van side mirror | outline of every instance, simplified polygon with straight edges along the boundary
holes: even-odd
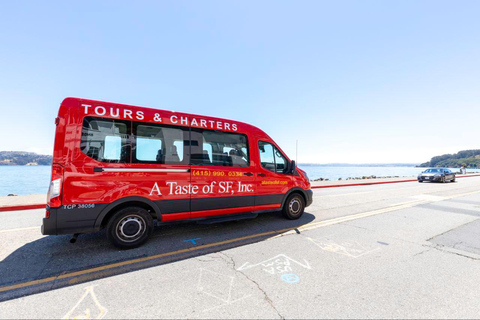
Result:
[[[287,173],[288,174],[295,174],[296,172],[296,165],[295,160],[293,160],[289,163],[289,167]]]

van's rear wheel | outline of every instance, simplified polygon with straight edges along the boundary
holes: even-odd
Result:
[[[284,216],[288,219],[292,220],[299,219],[302,215],[304,211],[305,207],[305,202],[302,196],[298,194],[293,194],[288,197],[288,198],[284,206],[283,211]]]
[[[122,249],[128,249],[137,247],[146,242],[153,230],[153,219],[146,209],[138,207],[128,207],[120,210],[109,219],[107,226],[107,239],[115,246]]]

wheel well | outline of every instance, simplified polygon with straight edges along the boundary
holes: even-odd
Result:
[[[154,209],[149,205],[143,202],[139,201],[127,201],[129,202],[122,203],[110,209],[109,211],[103,219],[101,225],[102,228],[106,227],[107,224],[109,220],[115,213],[124,208],[129,207],[140,207],[148,211],[152,217],[153,219],[157,219],[157,217]]]
[[[294,194],[298,194],[303,198],[305,206],[307,202],[307,200],[305,194],[303,192],[296,190],[294,192],[293,190],[290,194],[289,193],[287,197],[285,197],[284,204],[284,206],[288,198],[289,197]]]

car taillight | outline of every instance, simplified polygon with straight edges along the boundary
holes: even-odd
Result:
[[[47,198],[47,203],[50,208],[57,207],[61,206],[62,201],[61,196],[62,198],[62,191],[63,173],[63,169],[61,166],[53,164],[52,167],[52,176]]]

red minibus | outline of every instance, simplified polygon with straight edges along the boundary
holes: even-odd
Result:
[[[282,211],[287,219],[298,219],[304,213],[304,208],[312,203],[312,192],[307,174],[295,165],[266,133],[255,127],[241,122],[219,118],[76,98],[66,98],[61,105],[55,122],[56,126],[51,182],[47,201],[46,216],[43,220],[42,231],[43,235],[75,234],[94,232],[106,228],[108,239],[118,248],[134,248],[145,242],[152,232],[154,225],[181,220],[204,220],[209,219],[213,222],[255,217],[258,213]]]

